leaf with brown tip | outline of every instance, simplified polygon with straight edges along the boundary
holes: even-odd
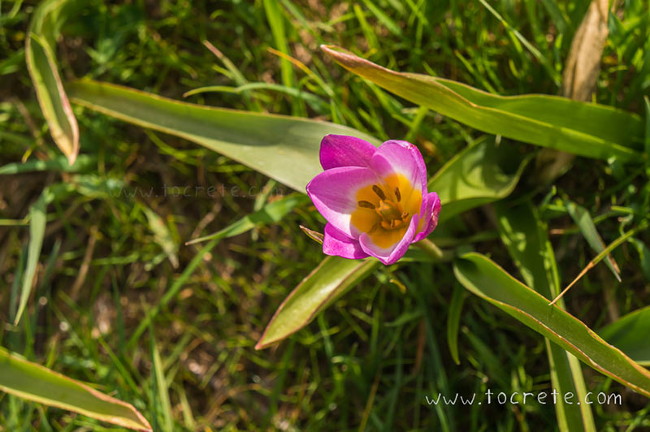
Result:
[[[459,282],[473,293],[501,309],[519,321],[563,348],[594,369],[606,375],[646,397],[650,397],[650,372],[635,362],[620,350],[609,344],[582,322],[556,305],[549,305],[548,299],[515,279],[504,270],[486,257],[477,253],[468,253],[455,262],[454,271]]]
[[[80,382],[67,377],[37,364],[28,361],[23,358],[0,347],[0,390],[33,401],[75,412],[106,422],[134,430],[143,431],[153,431],[147,420],[131,405],[104,394]]]
[[[29,73],[32,80],[43,115],[49,127],[51,136],[56,144],[68,159],[70,164],[73,164],[79,152],[79,132],[78,125],[62,83],[58,70],[52,45],[57,32],[57,27],[61,23],[56,21],[61,19],[61,11],[67,2],[63,0],[50,0],[42,3],[37,9],[34,14],[26,44],[26,59]]]
[[[395,72],[334,46],[322,46],[321,49],[346,69],[370,81],[399,96],[480,130],[524,142],[593,158],[606,159],[614,156],[623,161],[638,160],[643,157],[640,152],[644,126],[639,116],[606,106],[576,101],[560,97],[544,95],[497,96],[454,81],[420,74]]]

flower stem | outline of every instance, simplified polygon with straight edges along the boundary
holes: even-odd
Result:
[[[454,256],[453,252],[447,251],[442,250],[431,241],[427,239],[424,239],[420,241],[413,244],[417,246],[430,256],[434,258],[437,261],[450,261]]]

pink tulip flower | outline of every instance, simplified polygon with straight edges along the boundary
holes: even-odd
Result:
[[[324,254],[353,259],[375,257],[387,265],[394,263],[405,254],[410,244],[421,240],[431,233],[437,225],[441,204],[437,193],[427,191],[427,170],[421,154],[416,146],[407,142],[394,140],[385,142],[378,148],[364,140],[349,136],[326,135],[321,142],[320,161],[324,171],[311,180],[306,189],[316,208],[327,221],[324,231],[323,250]]]

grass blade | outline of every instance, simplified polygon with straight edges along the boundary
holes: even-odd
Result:
[[[290,195],[282,200],[269,204],[257,212],[246,216],[214,234],[190,241],[189,243],[196,243],[210,240],[207,244],[201,248],[185,268],[182,273],[172,284],[159,303],[149,310],[147,314],[133,333],[127,344],[128,347],[133,347],[155,317],[170,301],[174,299],[184,286],[186,281],[193,273],[204,258],[223,238],[227,238],[244,233],[262,224],[272,223],[282,217],[297,205],[307,199],[301,195]]]
[[[278,222],[287,214],[297,206],[308,201],[304,195],[299,195],[295,194],[270,203],[261,209],[242,218],[216,233],[191,240],[186,243],[188,245],[215,239],[219,239],[226,238],[241,234],[252,229],[259,224],[266,224]]]
[[[650,154],[650,98],[644,96],[646,118],[645,123],[645,133],[644,148],[646,154]],[[650,163],[650,161],[646,161],[646,164]]]
[[[458,338],[460,323],[460,319],[465,297],[465,290],[456,284],[452,294],[452,298],[450,302],[447,323],[447,337],[448,345],[452,358],[457,365],[461,364],[458,351]]]
[[[47,204],[47,190],[45,190],[31,207],[29,212],[30,218],[29,231],[30,235],[27,258],[26,269],[23,275],[23,279],[19,302],[14,321],[14,326],[18,323],[25,309],[34,284],[34,280],[44,238],[47,216],[46,212]]]
[[[584,275],[612,252],[616,248],[639,232],[645,230],[647,227],[647,221],[642,221],[637,227],[630,230],[620,236],[600,252],[596,257],[591,260],[572,282],[557,295],[550,304],[551,305],[555,304],[559,299],[567,293],[569,289],[579,281]]]
[[[173,424],[174,424],[169,397],[169,387],[165,376],[164,369],[161,359],[159,350],[155,341],[154,335],[151,325],[150,330],[152,361],[154,385],[157,392],[157,396],[159,407],[162,412],[164,426],[162,429],[166,432],[173,432],[174,429]]]
[[[282,53],[288,55],[289,51],[285,30],[285,25],[280,2],[273,0],[263,0],[263,4],[266,15],[277,49]],[[289,88],[294,87],[294,76],[291,63],[285,59],[281,59],[280,62],[281,72],[283,85]]]
[[[68,159],[63,156],[61,156],[48,160],[44,160],[34,159],[21,163],[16,162],[7,164],[0,167],[0,175],[18,174],[28,172],[40,172],[44,171],[65,172],[81,172],[89,170],[96,165],[96,158],[84,155],[80,155],[76,160],[74,165],[70,165]]]
[[[578,226],[581,232],[593,250],[597,253],[602,252],[605,248],[605,244],[602,239],[597,230],[594,222],[588,211],[583,207],[571,202],[567,202],[566,207],[569,214]],[[612,256],[608,255],[605,261],[606,264],[619,282],[621,283],[620,270],[616,262]]]
[[[164,219],[149,208],[143,205],[142,209],[146,216],[149,224],[150,229],[154,235],[154,239],[159,245],[169,260],[173,268],[178,268],[179,264],[178,255],[178,245]]]

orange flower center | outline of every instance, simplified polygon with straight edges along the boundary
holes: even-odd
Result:
[[[354,227],[361,232],[367,233],[374,244],[385,249],[400,241],[404,236],[413,215],[419,212],[422,201],[422,195],[420,191],[416,190],[407,178],[400,174],[393,174],[383,179],[382,184],[374,184],[360,189],[356,195],[358,207],[351,215],[351,222]]]

